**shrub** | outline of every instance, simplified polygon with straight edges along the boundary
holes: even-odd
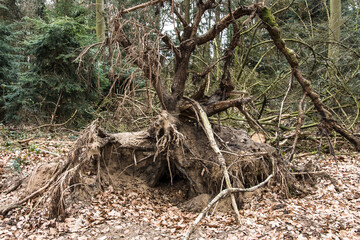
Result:
[[[63,120],[69,118],[76,109],[82,118],[86,118],[91,117],[92,107],[98,100],[97,88],[105,87],[107,84],[106,80],[102,73],[92,73],[93,78],[85,82],[79,78],[77,70],[79,64],[74,62],[82,47],[94,41],[95,36],[89,34],[90,30],[87,26],[79,23],[74,19],[66,17],[56,19],[49,23],[42,20],[32,20],[36,30],[38,33],[31,36],[25,42],[25,44],[29,58],[29,69],[21,74],[17,83],[10,86],[10,90],[6,95],[6,103],[5,108],[7,112],[7,120],[20,119],[24,116],[36,116],[37,119],[49,121],[50,115],[55,113],[58,120]],[[81,70],[83,75],[88,75],[86,67]]]

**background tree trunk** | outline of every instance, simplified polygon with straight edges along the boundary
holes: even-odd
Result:
[[[185,10],[185,20],[188,22],[186,23],[190,23],[190,14],[191,4],[190,0],[184,0]]]
[[[103,41],[105,38],[105,23],[104,14],[103,0],[96,0],[96,34],[99,41]]]
[[[330,42],[328,52],[328,56],[330,60],[334,61],[334,63],[336,63],[338,58],[339,52],[338,45],[335,43],[331,43],[334,42],[339,42],[340,40],[341,29],[340,28],[342,24],[341,13],[342,10],[341,5],[341,0],[330,0],[330,8],[329,29],[329,40]]]

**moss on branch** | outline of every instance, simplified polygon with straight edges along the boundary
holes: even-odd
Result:
[[[270,8],[265,7],[261,9],[261,17],[262,21],[269,25],[271,27],[278,27],[278,23],[277,25],[274,15],[271,12]]]

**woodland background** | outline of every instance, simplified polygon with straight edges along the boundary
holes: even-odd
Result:
[[[213,1],[167,1],[163,0],[145,1],[88,1],[0,0],[0,135],[2,139],[0,155],[0,203],[6,207],[0,209],[0,237],[9,238],[111,238],[115,235],[129,239],[182,238],[195,218],[192,204],[203,202],[195,211],[201,211],[208,201],[223,189],[223,175],[230,173],[232,187],[239,189],[257,187],[250,193],[238,194],[236,200],[240,207],[237,217],[224,213],[205,216],[194,233],[195,239],[282,238],[353,238],[359,236],[359,158],[352,148],[360,152],[360,85],[360,1],[323,0]],[[212,39],[195,46],[189,40],[189,22],[195,23],[196,36]],[[74,200],[87,186],[95,187],[87,200]],[[227,25],[212,38],[207,35],[220,22]],[[212,124],[199,121],[202,105]],[[230,19],[229,10],[238,9],[243,16]],[[196,27],[196,14],[206,7],[206,11]],[[213,156],[222,152],[227,155],[223,162]],[[211,142],[211,125],[217,141]],[[306,90],[309,84],[319,97]],[[199,186],[200,190],[190,191],[191,184]],[[200,194],[192,203],[191,195]],[[57,170],[53,177],[45,174]],[[308,81],[301,82],[299,73]],[[222,148],[217,153],[214,144]],[[269,8],[276,18],[271,17]],[[353,145],[341,137],[346,137]]]

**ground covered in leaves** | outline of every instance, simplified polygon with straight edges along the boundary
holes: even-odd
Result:
[[[360,155],[351,153],[338,153],[336,159],[330,156],[307,155],[294,160],[301,163],[306,163],[311,159],[318,169],[327,173],[330,178],[321,176],[311,178],[312,187],[308,187],[306,195],[283,199],[277,194],[278,188],[269,188],[249,195],[240,211],[243,223],[237,225],[231,212],[225,213],[218,212],[203,219],[191,239],[352,239],[360,239]],[[0,239],[180,239],[190,224],[195,220],[197,213],[189,211],[184,207],[186,201],[182,183],[178,182],[171,186],[169,182],[156,188],[150,188],[138,179],[127,175],[127,181],[119,186],[112,186],[84,201],[76,201],[69,207],[67,217],[63,223],[47,219],[45,209],[37,207],[31,200],[23,207],[13,210],[6,216],[0,216]],[[0,205],[6,204],[20,197],[26,189],[8,192],[9,188],[19,179],[30,174],[33,169],[40,164],[55,161],[61,161],[62,157],[55,158],[59,155],[65,157],[77,136],[72,133],[59,135],[41,134],[26,142],[19,142],[18,139],[26,139],[26,136],[20,136],[7,130],[5,138],[3,132],[0,154]],[[309,182],[308,175],[303,175],[304,179]]]

